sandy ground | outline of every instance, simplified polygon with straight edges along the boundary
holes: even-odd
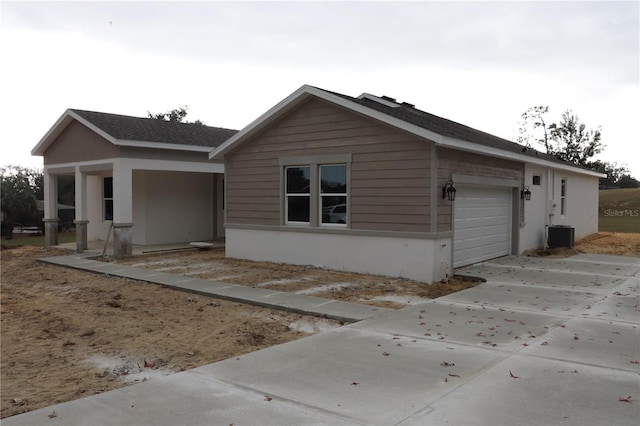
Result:
[[[405,279],[327,270],[314,267],[249,261],[225,258],[224,248],[201,251],[188,251],[148,255],[119,262],[129,265],[168,273],[184,275],[230,283],[358,303],[390,308],[401,308],[413,303],[435,298],[477,285],[481,281],[460,277],[454,277],[445,282],[430,284]]]
[[[1,331],[1,384],[0,417],[5,417],[50,405],[110,390],[155,377],[192,368],[296,339],[341,325],[336,322],[207,298],[130,280],[112,278],[36,263],[35,258],[61,254],[53,250],[28,247],[1,251],[2,281],[0,305]]]
[[[98,393],[243,354],[340,326],[336,322],[198,296],[139,282],[91,274],[37,263],[35,258],[58,255],[59,251],[30,247],[1,251],[1,282],[0,307],[1,329],[1,373],[0,417],[6,417],[50,405]],[[408,280],[324,270],[316,268],[225,259],[223,250],[170,253],[128,259],[125,263],[141,267],[241,284],[387,307],[398,308],[479,284],[454,278],[447,283],[426,284]],[[536,251],[530,255],[560,257],[581,251],[586,252],[640,256],[640,234],[599,233],[579,242],[574,250]]]

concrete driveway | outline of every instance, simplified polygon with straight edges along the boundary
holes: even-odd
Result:
[[[487,278],[486,284],[419,305],[379,315],[345,327],[167,377],[4,419],[3,425],[61,424],[68,425],[227,425],[372,424],[389,425],[638,425],[640,410],[640,259],[608,256],[582,255],[560,260],[508,257],[466,268],[457,272]]]

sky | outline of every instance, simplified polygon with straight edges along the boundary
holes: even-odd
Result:
[[[515,142],[522,113],[532,106],[549,105],[548,121],[559,121],[564,110],[572,110],[589,129],[601,128],[605,151],[595,158],[627,166],[635,177],[640,179],[640,137],[637,129],[640,116],[640,1],[433,2],[213,2],[122,2],[29,2],[0,0],[0,165],[42,166],[42,157],[31,157],[30,152],[68,107],[143,117],[149,113],[165,112],[185,105],[189,107],[188,121],[200,120],[211,126],[241,129],[304,84],[356,97],[365,92],[414,104],[417,108]]]

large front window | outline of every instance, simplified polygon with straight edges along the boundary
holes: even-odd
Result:
[[[310,166],[286,167],[286,223],[310,223]]]
[[[329,158],[325,156],[315,163],[316,157],[298,157],[281,160],[283,167],[283,183],[284,187],[283,196],[283,218],[284,224],[316,227],[320,226],[335,227],[347,227],[349,221],[348,174],[348,164],[342,163],[342,159],[351,160],[349,156],[339,156],[334,164],[335,155]]]

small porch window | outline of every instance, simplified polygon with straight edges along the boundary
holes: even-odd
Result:
[[[104,221],[113,220],[113,177],[105,177],[103,180],[103,203]]]

